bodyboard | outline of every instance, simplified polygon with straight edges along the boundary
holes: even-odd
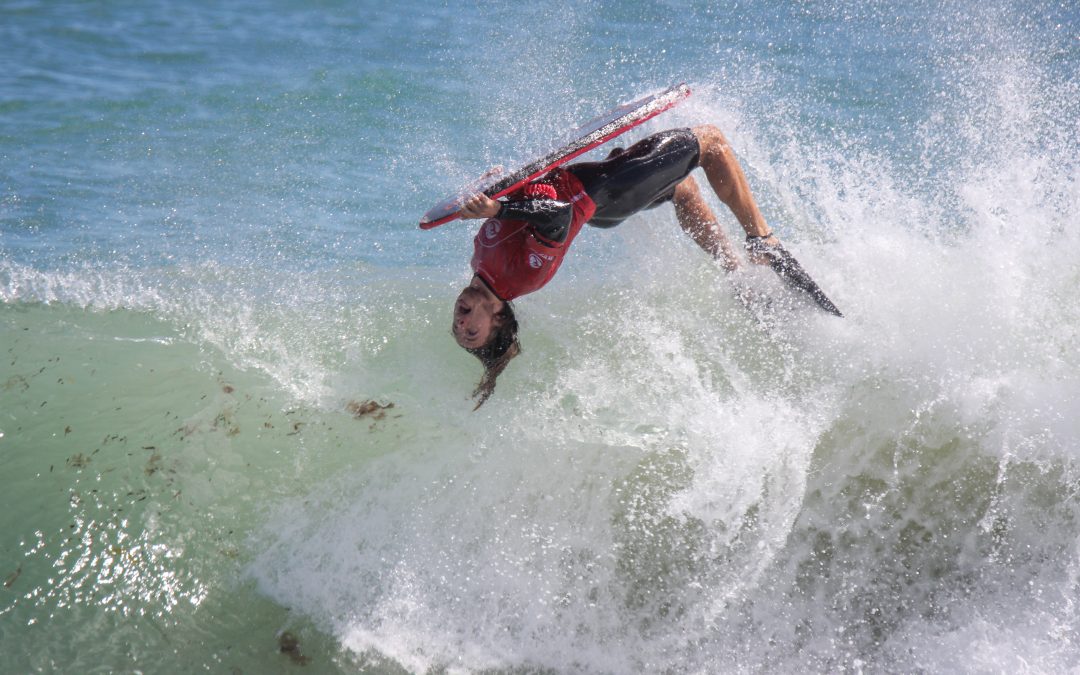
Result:
[[[680,103],[691,93],[688,85],[680,84],[663,91],[620,106],[587,122],[568,134],[565,140],[555,145],[551,151],[511,172],[491,171],[456,193],[440,202],[425,213],[419,222],[420,229],[430,229],[455,219],[464,201],[471,195],[482,192],[490,198],[495,199],[512,192],[528,182],[590,150],[622,134]]]

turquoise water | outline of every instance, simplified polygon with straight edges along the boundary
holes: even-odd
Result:
[[[0,672],[1067,672],[1080,662],[1080,226],[1080,12],[1073,3],[685,2],[446,6],[404,3],[0,2],[0,454],[5,508],[0,513]],[[635,133],[712,121],[728,134],[770,223],[847,315],[839,322],[791,298],[767,270],[727,276],[679,232],[670,210],[649,211],[612,232],[586,231],[551,286],[518,302],[524,349],[484,408],[470,412],[479,365],[448,336],[451,300],[467,277],[473,227],[455,222],[425,233],[415,223],[428,206],[489,165],[521,159],[596,112],[683,80],[695,90],[690,100]],[[773,302],[748,312],[733,296],[733,283]],[[283,633],[297,638],[300,653],[281,651]]]

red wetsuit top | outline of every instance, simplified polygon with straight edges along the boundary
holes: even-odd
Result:
[[[473,269],[501,300],[509,300],[536,291],[548,283],[557,271],[571,243],[597,208],[592,199],[585,193],[581,183],[573,174],[557,168],[539,180],[514,193],[501,208],[498,217],[485,220],[474,239],[474,252],[471,263]]]

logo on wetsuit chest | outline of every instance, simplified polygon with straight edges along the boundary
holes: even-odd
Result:
[[[529,266],[534,269],[539,269],[544,264],[545,260],[550,261],[554,260],[554,256],[545,256],[539,253],[531,252],[528,257]]]
[[[498,234],[501,229],[501,222],[497,219],[491,218],[484,225],[484,229],[485,237],[489,239],[494,239]]]

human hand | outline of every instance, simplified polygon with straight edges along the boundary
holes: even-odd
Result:
[[[463,219],[474,219],[495,217],[501,208],[501,203],[491,199],[482,193],[478,193],[469,198],[463,203],[462,207],[458,212],[458,216]]]

